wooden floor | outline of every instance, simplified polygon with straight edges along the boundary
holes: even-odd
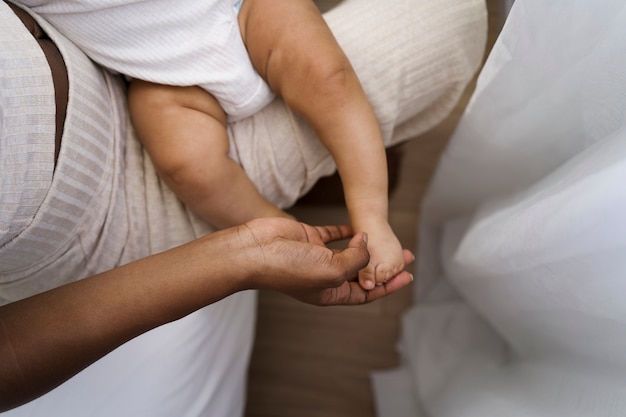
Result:
[[[373,370],[393,368],[397,363],[396,343],[398,336],[400,315],[411,304],[411,290],[407,288],[399,293],[365,306],[349,307],[317,308],[300,303],[280,294],[260,292],[257,334],[250,368],[246,417],[375,417],[375,409],[369,376]],[[402,155],[398,183],[390,202],[390,220],[404,246],[411,249],[416,248],[416,233],[420,201],[442,150],[453,132],[473,87],[471,84],[455,111],[441,124],[431,131],[402,145]],[[344,208],[338,205],[315,206],[298,205],[292,210],[300,220],[314,224],[333,224],[348,222]],[[502,8],[498,0],[488,0],[490,31],[488,46],[492,45],[501,26]],[[335,0],[327,0],[320,7],[330,7]]]

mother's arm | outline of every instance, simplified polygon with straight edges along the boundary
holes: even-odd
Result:
[[[286,219],[265,218],[211,234],[182,246],[5,306],[0,308],[0,412],[29,401],[49,391],[122,344],[149,330],[182,317],[238,291],[254,288],[266,288],[283,292],[305,302],[322,305],[367,303],[402,288],[413,279],[408,272],[403,272],[385,285],[366,292],[355,282],[350,281],[368,261],[366,236],[360,234],[351,239],[346,250],[334,251],[326,247],[324,243],[350,237],[350,228],[343,226],[313,227]],[[413,256],[406,251],[406,263],[412,262]]]

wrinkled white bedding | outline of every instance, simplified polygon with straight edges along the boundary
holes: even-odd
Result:
[[[440,163],[424,205],[418,275],[423,284],[417,304],[404,316],[401,342],[402,366],[397,370],[375,376],[381,417],[419,416],[446,417],[532,416],[605,417],[623,416],[626,409],[626,233],[624,181],[626,174],[626,5],[621,1],[565,0],[516,0],[505,26],[481,74],[476,91],[453,138]],[[389,392],[404,387],[404,401],[388,402]]]

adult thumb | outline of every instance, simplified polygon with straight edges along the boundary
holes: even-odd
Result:
[[[341,252],[341,256],[346,263],[344,266],[350,270],[350,277],[357,274],[355,273],[364,268],[369,262],[370,255],[368,249],[367,250],[368,237],[366,233],[360,232],[353,236],[351,240],[349,241],[346,249]]]

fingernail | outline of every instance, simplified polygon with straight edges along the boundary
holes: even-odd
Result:
[[[367,233],[363,233],[363,240],[367,245],[368,241],[368,235]]]
[[[374,288],[375,287],[375,283],[372,281],[369,280],[365,282],[365,285],[366,289],[370,290]]]
[[[410,281],[413,282],[414,281],[414,277],[413,274],[410,273],[409,276],[410,274]]]

